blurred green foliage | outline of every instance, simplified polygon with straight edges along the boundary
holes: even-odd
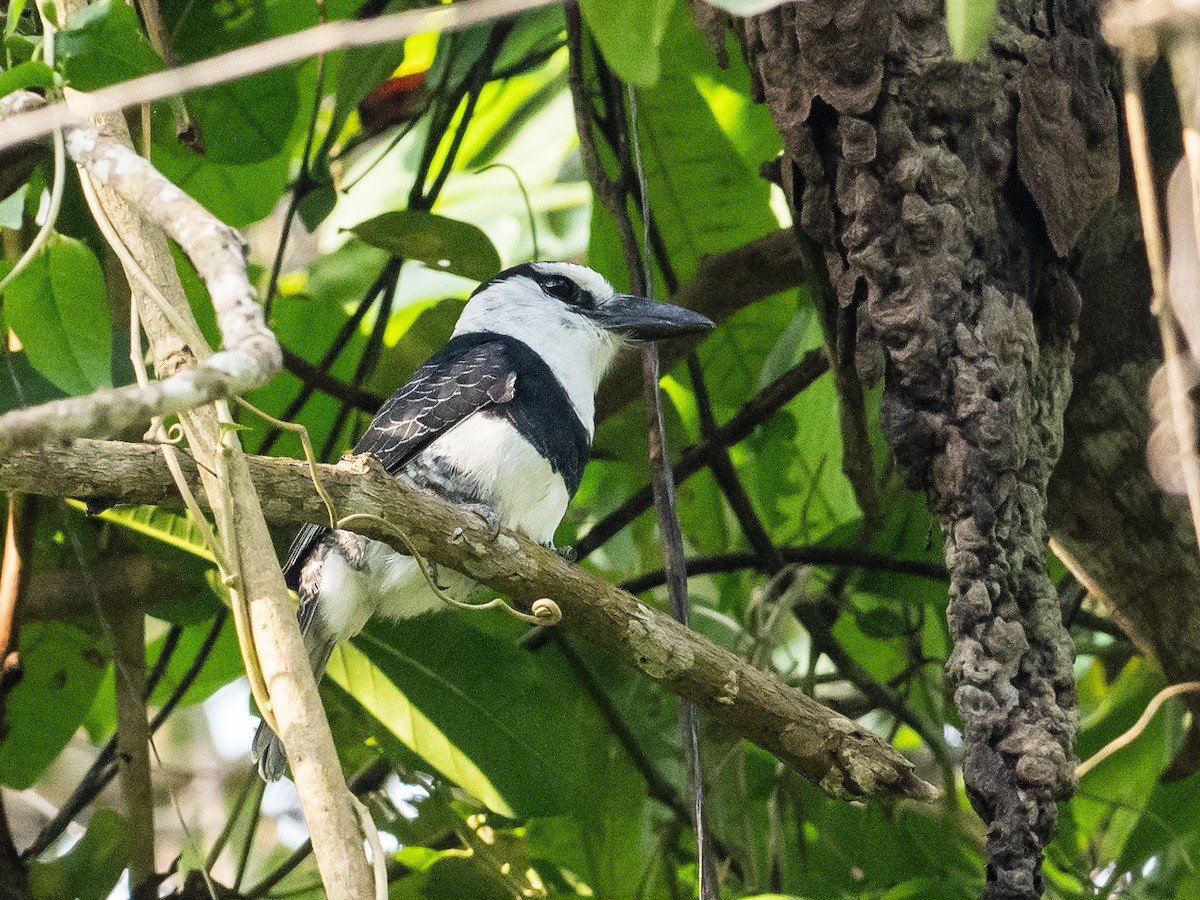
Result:
[[[328,55],[319,80],[315,60],[187,96],[206,152],[179,144],[169,103],[150,106],[151,158],[167,175],[227,223],[248,228],[253,269],[264,294],[272,291],[271,323],[288,351],[366,395],[387,396],[449,335],[466,294],[499,268],[538,256],[586,261],[623,288],[628,282],[613,223],[593,197],[583,171],[568,85],[562,10],[552,7],[464,33]],[[391,898],[554,896],[661,898],[690,896],[697,880],[674,698],[595,648],[551,641],[532,651],[509,619],[446,612],[400,623],[376,622],[334,658],[322,692],[344,763],[354,771],[382,757],[415,792],[411,809],[385,790],[370,800],[379,828],[396,837]],[[952,767],[959,742],[941,668],[949,651],[944,583],[891,572],[807,565],[787,599],[822,606],[838,642],[867,676],[886,683],[939,744],[932,748],[890,711],[873,708],[784,609],[765,602],[766,576],[742,567],[690,580],[694,628],[794,685],[844,707],[911,756],[947,793],[941,806],[849,804],[830,799],[759,749],[705,724],[703,734],[709,810],[727,898],[966,898],[980,895],[982,836]],[[790,223],[760,170],[781,148],[767,111],[749,100],[749,77],[732,42],[729,68],[719,69],[681,1],[583,0],[582,16],[599,50],[585,55],[589,78],[604,64],[636,86],[637,123],[652,212],[670,269],[686,282],[706,255],[727,252]],[[940,539],[923,503],[893,470],[870,398],[868,426],[886,514],[863,543],[860,512],[845,477],[834,385],[823,377],[728,451],[771,540],[940,563]],[[1184,709],[1174,702],[1136,742],[1085,777],[1047,859],[1050,896],[1196,896],[1198,787],[1157,780],[1182,740]],[[65,202],[49,245],[3,294],[4,323],[14,334],[0,386],[0,410],[129,379],[128,292],[68,172]],[[39,524],[35,571],[76,571],[86,593],[91,566],[124,555],[146,555],[176,580],[172,596],[154,597],[147,665],[174,646],[148,704],[155,709],[181,689],[183,707],[199,704],[239,679],[241,664],[231,624],[221,630],[195,680],[184,682],[224,597],[193,522],[158,510],[114,508],[97,519],[60,507]],[[116,725],[105,622],[85,616],[86,623],[28,622],[19,635],[25,678],[7,694],[0,781],[17,790],[62,779],[64,746],[94,754]],[[737,310],[698,350],[718,425],[823,340],[806,288],[801,286]],[[162,4],[175,55],[192,61],[316,24],[310,0],[200,0]],[[59,32],[57,71],[67,85],[87,89],[161,67],[130,6],[101,0]],[[1090,633],[1078,666],[1085,757],[1134,721],[1162,679],[1107,635]],[[645,414],[636,403],[599,425],[593,460],[557,540],[573,542],[647,484]],[[34,866],[35,897],[103,896],[116,882],[129,848],[123,819],[98,809],[75,848]],[[296,407],[304,382],[287,372],[249,398],[266,412],[303,424],[328,457],[350,446],[370,415],[319,389]],[[749,546],[712,474],[704,470],[679,486],[679,511],[690,556],[744,552]],[[653,513],[643,513],[585,562],[616,581],[662,565]],[[0,91],[54,84],[48,67],[31,60],[42,39],[25,3],[9,4]],[[425,72],[418,113],[368,138],[359,129],[358,105],[388,76]],[[700,440],[698,397],[682,367],[664,377],[671,452]],[[960,56],[972,56],[987,39],[994,3],[947,3],[949,37]],[[215,837],[182,793],[198,772],[171,772],[179,810],[163,800],[156,817],[169,846],[180,814],[206,849]],[[5,254],[33,234],[53,172],[47,155],[29,180]],[[238,838],[254,851],[248,871],[262,877],[286,856],[272,833]],[[205,290],[188,262],[175,259],[205,336],[217,340]],[[237,760],[211,802],[232,815],[250,763]],[[213,756],[197,718],[159,738]],[[319,896],[310,861],[281,882],[292,896]],[[271,425],[243,412],[245,446],[261,447]],[[299,215],[270,284],[285,213],[293,198]],[[299,440],[285,432],[270,452],[298,457]],[[357,2],[326,2],[326,17],[353,17]],[[735,13],[763,5],[726,0]],[[642,599],[664,606],[661,588]],[[660,269],[654,293],[668,293]]]

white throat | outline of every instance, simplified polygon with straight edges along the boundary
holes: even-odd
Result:
[[[511,283],[494,284],[475,296],[466,306],[454,330],[454,335],[482,332],[501,334],[521,340],[544,361],[562,386],[590,439],[594,432],[595,393],[616,352],[619,339],[597,327],[576,313],[558,304],[542,300],[536,287],[525,279],[516,279]]]

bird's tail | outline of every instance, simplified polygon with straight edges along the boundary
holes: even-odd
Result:
[[[315,602],[302,602],[299,617],[305,647],[315,679],[319,684],[325,672],[326,666],[336,643],[315,608]],[[266,782],[276,781],[284,774],[287,764],[287,757],[281,740],[263,720],[255,733],[251,750],[252,759],[257,765],[260,776]]]

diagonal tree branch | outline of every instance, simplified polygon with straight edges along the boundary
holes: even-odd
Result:
[[[932,801],[937,789],[916,776],[912,763],[867,730],[638,601],[628,593],[519,535],[505,531],[492,543],[487,528],[476,517],[427,493],[400,485],[363,457],[320,468],[322,481],[337,508],[379,516],[387,525],[360,525],[363,534],[399,546],[394,528],[405,533],[418,551],[434,562],[460,571],[525,603],[548,595],[563,609],[563,626],[580,637],[603,644],[669,690],[693,702],[725,726],[766,749],[832,795],[844,798],[899,796]],[[81,440],[70,446],[17,452],[0,460],[0,490],[180,507],[174,484],[156,448],[145,445]],[[268,519],[279,523],[326,522],[328,513],[312,486],[307,465],[293,460],[246,457],[249,473]],[[196,466],[181,458],[187,478],[198,483]]]

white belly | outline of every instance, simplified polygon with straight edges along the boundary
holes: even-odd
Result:
[[[485,501],[499,516],[502,524],[540,543],[550,543],[570,500],[563,478],[553,471],[548,461],[505,420],[478,414],[469,417],[431,444],[426,452],[439,455],[475,480]]]
[[[468,418],[430,445],[426,452],[440,456],[473,479],[487,505],[497,513],[503,526],[520,532],[540,543],[550,542],[570,500],[563,478],[552,471],[548,461],[505,420],[476,414]],[[447,607],[431,590],[411,557],[397,553],[381,542],[367,540],[362,569],[352,569],[342,555],[330,552],[324,561],[321,574],[321,596],[318,608],[331,632],[344,642],[359,632],[372,615],[406,618]],[[476,585],[470,578],[445,569],[438,569],[438,581],[457,599],[467,599]]]

